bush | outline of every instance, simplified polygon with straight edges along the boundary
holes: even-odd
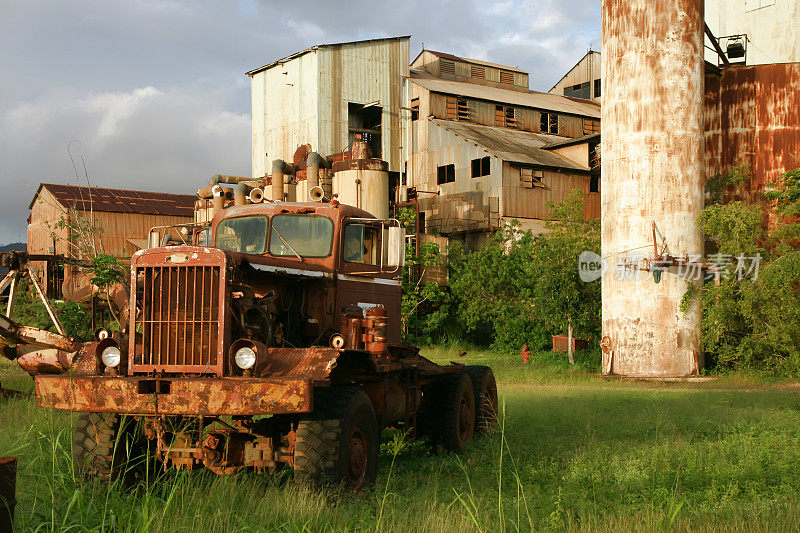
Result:
[[[796,218],[800,211],[800,169],[786,173],[779,184],[774,184],[764,197],[773,203],[766,213],[762,206],[745,204],[737,201],[724,204],[712,204],[704,209],[698,221],[707,237],[717,249],[719,257],[730,261],[730,268],[718,285],[709,279],[699,290],[690,289],[684,300],[685,305],[694,298],[700,298],[703,311],[701,340],[709,362],[718,369],[746,369],[784,376],[800,374],[800,251],[797,240],[800,227]],[[741,257],[757,257],[758,270],[740,279],[739,262]],[[768,213],[771,223],[765,224]]]
[[[595,339],[600,335],[600,282],[585,283],[580,280],[578,269],[578,256],[585,250],[600,252],[599,220],[584,218],[582,194],[575,190],[561,204],[548,204],[550,219],[547,223],[547,232],[542,234],[521,233],[515,223],[505,227],[495,235],[483,249],[468,253],[453,253],[450,262],[450,284],[456,303],[456,316],[470,332],[491,330],[492,347],[507,352],[518,351],[524,343],[533,351],[549,347],[552,334],[565,334],[571,320],[576,337]]]

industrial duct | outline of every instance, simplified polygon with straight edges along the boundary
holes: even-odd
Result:
[[[251,188],[244,183],[239,182],[236,186],[234,192],[234,206],[246,205],[249,193]]]
[[[295,175],[296,169],[293,165],[289,164],[282,160],[277,159],[273,161],[271,178],[272,180],[272,201],[283,201],[284,197],[284,175],[286,174]]]
[[[307,183],[309,192],[315,187],[320,185],[319,172],[320,168],[331,168],[330,162],[324,158],[317,152],[309,152],[307,159]]]

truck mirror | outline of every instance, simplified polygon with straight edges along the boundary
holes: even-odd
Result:
[[[405,229],[401,227],[389,227],[384,244],[384,257],[386,257],[386,266],[395,268],[404,266],[405,260]]]

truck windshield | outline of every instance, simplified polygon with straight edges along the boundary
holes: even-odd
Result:
[[[272,228],[270,232],[269,247],[270,254],[277,256],[325,257],[331,254],[333,234],[333,223],[328,217],[315,215],[274,215],[271,221]]]
[[[215,240],[216,248],[250,254],[263,254],[265,250],[267,227],[267,218],[263,216],[250,216],[225,219],[217,225]]]

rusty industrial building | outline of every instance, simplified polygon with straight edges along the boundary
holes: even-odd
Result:
[[[529,90],[529,74],[518,68],[424,50],[409,64],[409,36],[311,47],[246,73],[251,77],[253,124],[253,178],[266,176],[271,159],[293,160],[300,146],[309,142],[311,149],[323,154],[342,152],[358,137],[368,142],[373,156],[388,161],[391,201],[396,204],[414,203],[418,209],[422,239],[445,241],[455,237],[474,247],[480,245],[487,235],[514,219],[519,221],[523,230],[544,231],[545,202],[562,200],[573,188],[584,192],[587,215],[600,217],[599,172],[594,163],[600,125],[600,106],[595,102]],[[308,188],[302,176],[289,185],[289,199],[306,200]]]
[[[28,253],[33,254],[55,254],[74,259],[85,259],[75,228],[93,226],[99,229],[89,237],[90,245],[99,252],[127,260],[136,251],[147,247],[148,232],[154,227],[189,223],[194,220],[195,195],[188,195],[43,183],[38,188],[29,206],[30,212],[27,231]],[[49,296],[56,298],[61,295],[65,267],[63,263],[33,262],[31,267],[38,272]]]

